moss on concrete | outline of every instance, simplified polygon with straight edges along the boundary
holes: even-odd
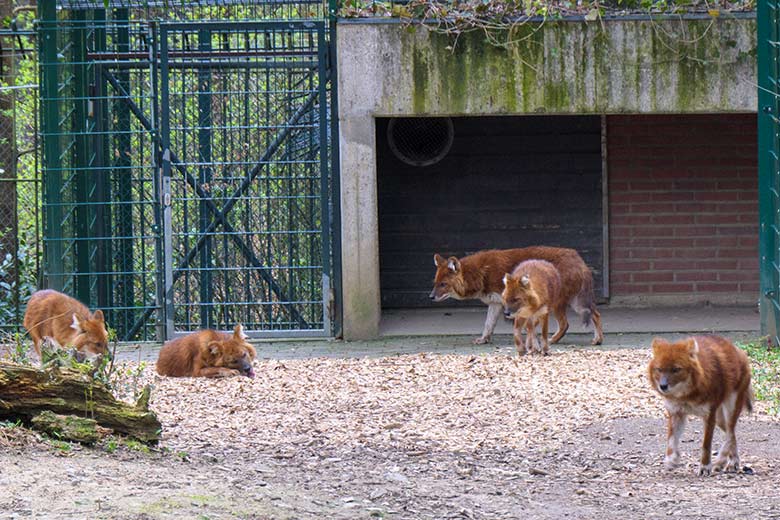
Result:
[[[742,110],[730,96],[739,72],[755,75],[755,19],[727,20],[688,20],[684,22],[630,21],[595,23],[547,22],[543,25],[523,24],[508,31],[503,38],[514,43],[505,48],[492,45],[480,30],[460,35],[456,43],[451,36],[425,30],[407,31],[391,26],[385,27],[383,37],[388,40],[381,48],[393,48],[392,39],[401,38],[402,60],[411,60],[412,84],[396,83],[398,93],[409,87],[414,114],[547,113],[622,112]],[[390,111],[399,105],[385,100],[381,103]]]

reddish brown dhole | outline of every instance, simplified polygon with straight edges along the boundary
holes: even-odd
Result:
[[[519,264],[511,273],[504,276],[504,289],[501,296],[504,306],[504,312],[507,317],[514,317],[514,339],[519,355],[536,350],[544,355],[549,355],[548,330],[548,322],[551,309],[560,307],[561,283],[560,276],[556,268],[549,262],[542,260],[528,260]],[[537,349],[536,330],[537,323],[541,323],[541,342]],[[521,333],[525,327],[527,333],[524,345],[522,340]]]
[[[709,475],[713,470],[738,471],[740,466],[735,433],[735,427],[743,408],[752,411],[753,397],[750,383],[751,379],[750,365],[747,355],[727,340],[718,336],[695,336],[672,343],[656,338],[652,343],[652,359],[648,366],[648,377],[654,390],[663,397],[667,413],[667,445],[665,461],[667,468],[671,469],[678,464],[680,459],[679,448],[680,440],[688,415],[703,417],[704,428],[699,475]],[[710,459],[713,432],[716,425],[727,435],[713,464]]]
[[[245,341],[247,337],[243,331],[241,324],[235,326],[233,335],[213,330],[201,330],[166,343],[161,350],[156,365],[157,372],[161,375],[175,377],[224,377],[242,375],[254,378],[252,363],[256,356],[255,348]]]
[[[97,309],[93,315],[86,306],[74,298],[53,290],[42,290],[34,293],[28,302],[23,322],[24,327],[28,330],[39,358],[41,357],[41,344],[45,336],[49,337],[63,347],[73,347],[83,356],[90,359],[108,353],[108,336],[102,311]]]
[[[595,304],[592,273],[577,252],[572,249],[541,246],[534,246],[517,249],[482,251],[459,259],[455,257],[444,258],[437,253],[434,257],[436,273],[430,297],[433,301],[443,301],[449,298],[460,299],[479,299],[489,307],[482,335],[473,342],[479,344],[489,342],[502,309],[501,293],[503,289],[503,277],[523,261],[534,259],[545,260],[553,264],[559,272],[561,280],[561,291],[558,305],[551,310],[558,323],[558,329],[550,341],[557,343],[569,329],[565,310],[569,305],[582,317],[585,324],[594,323],[593,345],[601,344],[603,338],[600,315]]]

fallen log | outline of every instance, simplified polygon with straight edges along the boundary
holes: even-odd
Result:
[[[94,419],[79,417],[71,415],[59,415],[47,410],[40,413],[32,418],[31,423],[33,428],[61,440],[65,440],[74,441],[86,444],[92,444],[98,441],[108,430],[100,427]]]
[[[154,442],[160,439],[161,425],[155,414],[147,408],[151,388],[147,386],[135,406],[117,400],[103,383],[92,378],[88,375],[74,369],[54,367],[43,370],[16,364],[0,363],[0,418],[19,418],[29,421],[40,413],[48,410],[56,414],[72,415],[94,419],[99,425],[136,438],[145,442]]]

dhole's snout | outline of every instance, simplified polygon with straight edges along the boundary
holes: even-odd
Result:
[[[241,374],[248,377],[252,378],[256,377],[251,363],[245,360],[242,360],[240,365],[238,369]]]
[[[658,384],[659,390],[664,393],[668,391],[669,389],[669,385],[668,378],[664,375],[662,375],[659,379]]]
[[[438,292],[436,288],[434,288],[431,292],[429,296],[432,301],[436,302],[440,302],[447,299],[449,297],[449,293],[445,293],[441,294]]]
[[[514,312],[507,307],[504,307],[504,314],[505,318],[510,318],[513,316]]]

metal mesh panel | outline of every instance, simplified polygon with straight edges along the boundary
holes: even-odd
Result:
[[[59,12],[56,24],[43,21],[39,29],[39,37],[57,42],[56,53],[47,47],[41,51],[43,121],[46,167],[46,231],[45,235],[46,269],[49,285],[74,296],[94,308],[103,308],[108,322],[124,339],[147,338],[154,335],[154,319],[146,319],[141,328],[133,326],[147,310],[157,308],[159,225],[157,221],[152,123],[153,101],[149,67],[131,67],[104,56],[113,52],[147,55],[151,36],[147,26],[122,19],[106,20],[103,12]]]
[[[0,31],[0,332],[13,332],[20,330],[26,301],[37,286],[40,266],[41,200],[36,112],[38,108],[37,87],[37,67],[33,35],[29,30],[19,29],[15,23],[13,29]],[[31,25],[32,16],[20,15],[19,26]]]

